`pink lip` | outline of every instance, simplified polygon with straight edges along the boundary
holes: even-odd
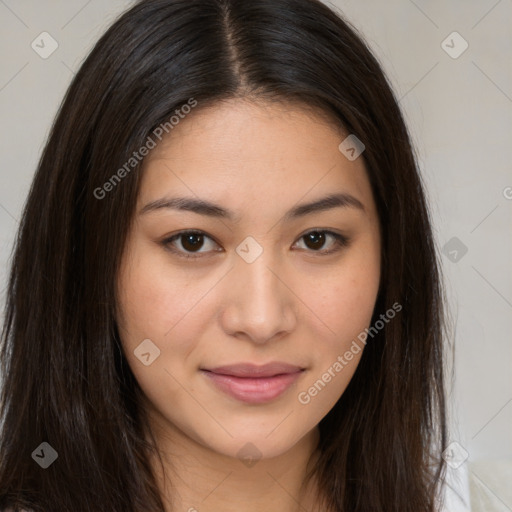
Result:
[[[283,363],[271,363],[261,366],[257,366],[250,364],[238,364],[201,370],[220,390],[241,401],[254,404],[267,402],[276,398],[286,391],[300,376],[304,368]]]

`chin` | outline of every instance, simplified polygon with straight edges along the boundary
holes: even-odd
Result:
[[[230,431],[233,437],[227,435],[220,439],[216,439],[202,440],[200,443],[221,455],[228,457],[239,459],[249,467],[257,460],[270,459],[281,456],[292,448],[309,433],[307,432],[300,433],[283,430],[277,433],[278,428],[274,431],[265,427],[261,432],[242,430],[238,433]]]

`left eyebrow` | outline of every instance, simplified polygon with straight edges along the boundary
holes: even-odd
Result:
[[[364,212],[365,209],[362,203],[355,197],[346,193],[340,193],[338,194],[332,194],[318,200],[308,203],[296,206],[288,212],[285,215],[283,219],[286,222],[316,212],[329,210],[335,208],[353,208],[358,209]]]
[[[140,210],[139,215],[162,209],[172,209],[190,211],[202,215],[233,220],[238,220],[239,216],[232,211],[224,208],[219,205],[206,200],[188,197],[178,197],[174,198],[162,198],[151,202],[147,204]],[[329,195],[314,201],[296,206],[287,212],[283,218],[284,223],[316,212],[329,210],[335,208],[353,208],[365,211],[363,204],[355,197],[346,193],[338,193]]]

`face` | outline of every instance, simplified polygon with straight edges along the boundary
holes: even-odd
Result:
[[[364,344],[355,350],[353,340],[370,324],[380,280],[380,240],[378,216],[362,155],[351,161],[337,148],[347,135],[321,116],[306,109],[234,100],[188,114],[146,158],[135,214],[119,274],[118,321],[126,358],[146,397],[150,416],[160,425],[220,454],[239,458],[244,449],[255,450],[262,458],[280,455],[311,433],[344,392],[359,362]]]

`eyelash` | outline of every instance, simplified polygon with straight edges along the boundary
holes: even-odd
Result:
[[[182,231],[162,241],[161,244],[166,249],[176,254],[180,257],[188,259],[197,259],[202,258],[201,254],[207,254],[207,252],[201,253],[186,253],[171,246],[173,241],[185,235],[202,235],[215,241],[205,233],[198,230],[185,230],[187,231]],[[308,235],[314,233],[331,235],[335,240],[335,248],[328,250],[310,250],[307,252],[312,252],[322,256],[326,256],[336,252],[349,245],[350,239],[347,237],[338,233],[328,230],[319,230],[315,229],[309,231],[301,236],[299,240],[304,238]]]

